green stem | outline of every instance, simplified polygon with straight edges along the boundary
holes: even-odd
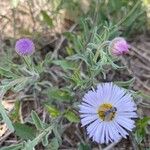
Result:
[[[25,56],[23,58],[26,65],[28,69],[33,71],[34,70],[32,62],[30,58],[31,57]]]
[[[101,49],[108,45],[109,41],[105,41],[107,42],[104,42],[98,46],[97,50],[94,57],[93,61],[96,63],[98,58],[100,54],[100,49]]]
[[[142,1],[138,1],[134,6],[129,12],[126,16],[127,17],[122,18],[116,25],[117,27],[121,25],[124,21],[126,21],[127,18],[134,12],[141,2]]]

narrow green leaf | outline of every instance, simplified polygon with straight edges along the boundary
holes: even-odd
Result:
[[[21,143],[19,144],[13,145],[4,147],[0,149],[1,150],[21,150],[23,148],[23,144]]]
[[[35,138],[36,136],[36,130],[32,127],[29,126],[25,124],[18,123],[14,123],[15,133],[15,134],[21,138],[22,139],[28,140],[31,139],[31,140]]]
[[[77,64],[75,62],[67,60],[54,60],[53,63],[60,66],[61,67],[65,70],[75,70],[73,69],[77,68]]]
[[[61,135],[63,131],[63,130],[60,125],[56,125],[53,129],[53,134],[54,132],[55,137],[57,140],[60,146],[62,144],[62,140]]]
[[[37,129],[40,130],[44,129],[44,126],[42,122],[35,111],[32,111],[31,116],[34,123]]]
[[[15,101],[15,106],[13,110],[10,115],[11,120],[13,120],[13,122],[20,122],[20,115],[19,110],[20,112],[20,101],[16,100],[18,101]]]
[[[47,13],[46,11],[42,10],[41,12],[44,22],[48,24],[47,25],[50,27],[53,27],[53,21],[51,17],[50,19],[50,17]]]
[[[135,94],[141,96],[145,99],[150,99],[150,95],[147,94],[142,91],[137,91],[139,92],[135,92]]]
[[[13,75],[15,74],[5,68],[0,67],[0,75],[1,75],[8,78],[15,78],[16,76],[17,75]]]
[[[14,128],[11,121],[7,115],[6,111],[0,101],[0,114],[2,115],[3,121],[4,121],[11,132],[14,132]]]
[[[43,137],[42,142],[42,143],[44,147],[47,146],[49,141],[48,142],[48,138],[51,133],[51,131]]]
[[[44,131],[31,141],[30,139],[26,144],[25,142],[25,148],[22,150],[33,150],[36,145],[40,142],[41,142],[44,136],[52,131],[53,127],[54,126],[51,126],[46,129]]]
[[[79,150],[91,150],[90,146],[87,144],[80,143],[78,149]]]
[[[148,126],[149,120],[150,122],[150,117],[144,117],[143,119],[139,119],[137,122],[135,134],[135,138],[138,144],[139,144],[143,141],[145,136],[146,136],[146,131]]]
[[[47,105],[46,103],[45,107],[47,111],[51,116],[51,117],[55,118],[59,116],[60,115],[60,111],[58,109],[51,105]]]
[[[46,150],[58,150],[59,146],[59,144],[57,138],[53,138],[50,143],[47,147]]]
[[[66,118],[68,118],[66,119],[73,123],[79,123],[80,120],[78,116],[72,111],[67,111],[64,116]]]
[[[76,69],[70,78],[71,82],[75,84],[76,86],[80,86],[80,87],[85,84],[86,84],[86,81],[82,79],[81,75],[81,71],[80,73],[79,69]]]
[[[50,99],[53,99],[61,101],[66,101],[67,102],[72,100],[72,96],[69,90],[63,89],[59,89],[55,87],[51,88],[48,90],[48,95]]]
[[[133,78],[127,81],[117,81],[113,83],[117,83],[116,84],[122,87],[128,87],[132,85],[134,83],[135,79]]]

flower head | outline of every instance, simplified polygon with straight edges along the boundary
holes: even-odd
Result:
[[[17,53],[21,56],[33,55],[32,54],[34,53],[35,49],[34,43],[32,42],[33,41],[27,38],[23,38],[21,39],[20,39],[16,42],[15,49]]]
[[[117,56],[120,55],[127,54],[129,51],[130,46],[126,41],[125,39],[121,37],[116,37],[118,38],[114,38],[111,42],[109,46],[109,49],[112,54]]]
[[[83,101],[80,106],[80,111],[81,122],[82,126],[86,126],[87,128],[87,132],[90,138],[91,138],[98,143],[104,143],[115,142],[119,141],[123,136],[125,139],[128,134],[127,130],[128,131],[131,131],[135,127],[133,118],[137,118],[136,110],[136,106],[130,94],[125,91],[126,90],[115,85],[112,83],[104,83],[97,86],[97,90],[91,90],[84,95],[83,100]]]

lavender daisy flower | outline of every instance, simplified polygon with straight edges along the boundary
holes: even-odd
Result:
[[[33,41],[27,38],[23,38],[21,39],[20,39],[16,42],[15,49],[17,53],[21,56],[25,56],[32,55],[34,53],[35,49],[34,43],[32,42]]]
[[[125,39],[121,37],[116,37],[118,38],[113,39],[110,44],[109,47],[110,52],[114,55],[117,56],[121,55],[126,54],[129,52],[130,45],[127,43]]]
[[[97,86],[97,90],[91,90],[86,93],[83,98],[83,101],[79,107],[80,107],[80,111],[81,122],[82,126],[86,126],[87,132],[90,138],[91,138],[98,143],[104,143],[108,144],[110,142],[115,142],[119,141],[123,136],[125,139],[128,134],[127,130],[128,131],[131,131],[135,127],[133,118],[137,118],[136,110],[136,106],[130,94],[126,93],[125,89],[121,88],[116,85],[112,83],[104,83]]]

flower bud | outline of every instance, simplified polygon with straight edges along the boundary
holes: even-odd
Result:
[[[126,41],[124,38],[120,37],[115,37],[117,38],[114,38],[111,42],[109,46],[109,51],[110,49],[111,54],[117,56],[127,54],[129,51],[130,46]]]
[[[33,41],[27,38],[24,38],[20,39],[16,42],[15,49],[17,53],[21,56],[28,56],[32,55],[35,51],[35,47]]]

